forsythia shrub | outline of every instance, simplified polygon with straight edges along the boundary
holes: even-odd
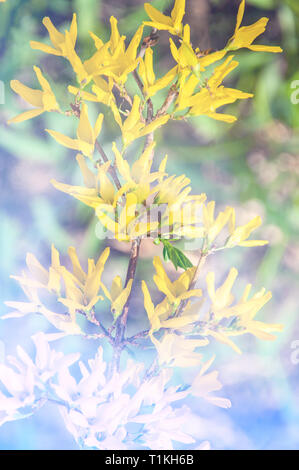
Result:
[[[59,32],[47,16],[42,21],[49,34],[49,44],[32,41],[31,48],[60,57],[70,63],[77,82],[67,87],[73,98],[70,110],[62,111],[50,85],[38,66],[33,68],[41,88],[33,89],[16,80],[11,80],[11,88],[33,107],[8,122],[17,123],[49,111],[79,118],[76,133],[70,136],[53,129],[45,131],[60,144],[75,151],[82,178],[82,187],[52,180],[53,186],[92,208],[103,227],[103,236],[131,244],[127,273],[115,276],[110,286],[105,280],[105,269],[109,262],[109,247],[105,248],[97,260],[88,259],[87,270],[82,267],[74,247],[69,248],[68,253],[72,266],[71,271],[61,263],[59,253],[53,244],[51,266],[44,268],[32,253],[26,259],[28,271],[14,277],[25,292],[27,302],[5,302],[13,310],[2,318],[19,317],[33,313],[42,314],[59,332],[32,336],[37,352],[33,361],[22,348],[18,347],[18,358],[9,357],[6,364],[0,364],[0,379],[4,387],[0,394],[0,422],[24,418],[48,401],[56,403],[68,429],[82,448],[113,449],[172,449],[175,442],[198,446],[187,423],[192,411],[183,402],[189,394],[224,408],[231,406],[228,399],[212,395],[221,388],[217,372],[208,371],[215,357],[204,363],[201,352],[211,337],[232,347],[237,353],[241,352],[232,338],[249,333],[263,340],[274,339],[273,333],[281,330],[281,325],[264,323],[255,317],[272,296],[264,288],[251,295],[251,284],[235,301],[231,291],[238,275],[236,268],[230,269],[222,285],[216,285],[215,274],[209,271],[205,280],[200,279],[202,268],[209,255],[228,248],[261,246],[268,242],[250,239],[252,232],[262,224],[259,216],[240,227],[235,221],[235,211],[231,206],[217,213],[214,201],[207,202],[206,194],[191,195],[190,180],[184,175],[168,175],[166,157],[155,163],[155,131],[171,120],[187,120],[189,116],[205,116],[232,124],[237,118],[218,110],[225,105],[254,95],[224,86],[223,81],[238,65],[233,53],[242,48],[258,51],[281,52],[281,48],[252,44],[264,32],[268,19],[262,18],[250,26],[242,26],[246,0],[241,1],[234,33],[222,50],[202,52],[192,45],[189,24],[183,24],[186,0],[176,0],[169,17],[146,2],[144,8],[150,19],[139,27],[129,43],[119,32],[117,20],[111,16],[111,36],[107,43],[91,32],[95,52],[86,60],[82,60],[76,51],[77,26],[75,13],[68,31]],[[163,260],[157,255],[153,260],[155,285],[163,300],[154,304],[155,292],[151,292],[146,281],[142,281],[144,308],[137,315],[147,315],[149,328],[129,337],[126,329],[140,247],[145,237],[163,246]],[[50,348],[49,342],[67,335],[78,335],[101,342],[96,356],[86,364],[79,362],[82,379],[76,382],[69,369],[79,358],[79,354],[64,355]],[[104,104],[111,113],[120,129],[121,141],[112,143],[110,158],[101,145],[101,132],[104,116],[100,113],[94,123],[90,122],[88,108],[89,102]],[[158,30],[167,30],[170,35],[170,52],[176,64],[164,75],[157,79],[153,49],[158,44]],[[153,345],[155,356],[149,368],[127,356],[144,343]],[[196,367],[198,371],[191,383],[174,386],[171,381],[174,367]],[[176,243],[177,239],[200,240],[197,266],[193,265]],[[111,324],[106,326],[96,311],[105,297],[110,302]],[[43,303],[44,293],[58,301],[63,308],[53,312]],[[81,314],[94,326],[94,333],[84,332],[78,320]],[[167,261],[182,272],[173,282],[167,275]],[[140,138],[141,153],[133,162],[129,147]],[[103,350],[108,341],[114,352],[107,364],[103,359]],[[132,75],[137,83],[134,96],[127,91],[127,79]],[[144,37],[145,27],[150,27],[149,34]]]

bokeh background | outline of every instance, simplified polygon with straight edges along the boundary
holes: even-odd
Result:
[[[264,223],[258,234],[270,240],[269,246],[252,249],[238,248],[213,257],[206,267],[216,269],[220,283],[232,264],[238,268],[240,277],[236,285],[236,295],[249,280],[257,289],[263,286],[273,291],[273,300],[264,308],[262,316],[265,321],[283,323],[286,327],[274,343],[245,338],[238,342],[244,353],[240,357],[227,347],[212,344],[207,356],[216,349],[217,357],[214,365],[219,371],[224,387],[223,394],[232,400],[232,409],[220,410],[193,401],[192,405],[197,415],[192,424],[198,439],[209,439],[215,449],[299,449],[299,366],[291,362],[292,343],[299,338],[298,304],[299,254],[298,230],[299,226],[299,104],[292,103],[292,83],[299,78],[299,4],[297,0],[247,0],[244,24],[251,24],[263,15],[271,19],[262,43],[282,46],[285,52],[280,55],[242,51],[235,54],[240,63],[231,81],[237,88],[256,94],[254,99],[231,106],[229,110],[240,117],[233,126],[203,118],[192,119],[189,123],[171,123],[158,136],[160,157],[167,152],[169,156],[169,173],[184,174],[191,178],[194,190],[204,192],[221,208],[228,204],[235,206],[239,223],[244,223],[257,214],[261,215]],[[9,81],[15,77],[30,86],[36,86],[32,65],[39,65],[51,82],[62,108],[68,110],[70,99],[65,85],[75,80],[63,59],[45,55],[30,48],[29,40],[48,40],[42,21],[43,16],[50,16],[55,25],[62,29],[68,26],[74,11],[78,14],[78,49],[83,57],[89,57],[94,50],[87,31],[92,31],[107,40],[109,36],[109,18],[112,14],[118,18],[121,32],[130,38],[145,16],[142,0],[51,0],[9,0],[0,6],[0,78],[4,84],[6,102],[0,105],[0,160],[1,182],[0,235],[1,245],[0,280],[0,313],[8,312],[2,301],[23,298],[21,290],[9,276],[20,272],[24,267],[26,252],[31,251],[46,265],[49,261],[51,242],[64,254],[70,244],[76,246],[81,259],[96,257],[103,244],[95,235],[95,221],[92,211],[66,195],[55,191],[48,181],[52,178],[66,182],[79,182],[78,172],[73,154],[60,146],[44,132],[44,128],[57,129],[71,136],[74,124],[72,120],[48,113],[37,119],[9,127],[5,121],[24,109],[24,103],[10,90]],[[0,430],[0,449],[73,449],[77,447],[64,427],[57,410],[49,404],[28,420],[6,423]],[[193,44],[203,49],[222,47],[233,32],[239,0],[187,0],[187,21],[191,24]],[[21,320],[0,320],[0,354],[14,354],[16,345],[20,344],[33,354],[30,336],[40,329],[52,331],[48,323],[39,317],[31,316]],[[150,259],[158,248],[146,244],[143,250],[136,283],[136,292],[140,292],[140,280],[150,278],[154,274]],[[111,276],[126,270],[126,246],[112,244],[112,256],[109,266]],[[141,296],[136,296],[131,311],[130,326],[131,332],[146,327]],[[57,345],[67,351],[81,350],[84,359],[96,350],[97,344],[71,339]],[[170,67],[167,34],[161,33],[157,56],[162,72]],[[102,135],[102,142],[107,151],[117,129],[108,115]],[[172,5],[172,0],[159,0],[151,3],[164,10]]]

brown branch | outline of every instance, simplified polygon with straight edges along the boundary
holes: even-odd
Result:
[[[173,102],[177,97],[178,96],[178,92],[175,84],[170,89],[168,94],[162,106],[158,111],[156,115],[156,119],[157,118],[165,114]]]
[[[132,290],[132,288],[130,294],[124,307],[122,313],[117,320],[116,325],[116,330],[114,342],[114,351],[110,370],[109,375],[112,376],[114,372],[119,370],[120,360],[121,353],[125,346],[126,345],[125,334],[126,327],[129,308]],[[139,256],[139,252],[141,243],[141,239],[137,238],[132,241],[130,256],[126,278],[125,287],[127,286],[130,280],[134,280],[136,272],[137,264]]]
[[[131,343],[135,343],[136,340],[143,338],[148,336],[150,330],[144,330],[130,337],[126,338],[126,342]]]
[[[121,184],[119,180],[118,176],[114,167],[115,166],[112,166],[110,161],[107,156],[103,148],[97,140],[95,142],[95,146],[97,150],[100,154],[104,162],[105,163],[110,162],[110,165],[108,170],[118,190],[121,188]]]
[[[140,248],[141,242],[141,238],[137,238],[132,241],[132,243],[129,262],[128,267],[125,284],[125,288],[127,286],[130,280],[134,281],[135,277]],[[132,288],[130,294],[124,307],[122,315],[118,319],[116,335],[116,339],[121,342],[124,340],[124,336],[129,308],[131,298]]]

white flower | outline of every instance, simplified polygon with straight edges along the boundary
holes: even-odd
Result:
[[[68,367],[78,360],[80,354],[71,354],[66,356],[62,353],[50,349],[47,339],[47,337],[44,333],[40,332],[32,336],[36,349],[35,361],[33,361],[21,346],[17,346],[17,353],[18,357],[7,356],[6,361],[9,365],[5,364],[0,364],[0,381],[3,385],[4,393],[0,393],[0,425],[12,420],[19,419],[29,416],[46,401],[47,390],[49,379],[53,377],[62,368]]]
[[[222,385],[218,379],[218,371],[206,373],[215,358],[215,356],[208,361],[203,365],[199,373],[195,378],[192,383],[191,388],[191,392],[194,396],[202,398],[214,405],[224,408],[231,408],[231,403],[229,399],[224,398],[212,395],[211,397],[210,393],[221,389]]]

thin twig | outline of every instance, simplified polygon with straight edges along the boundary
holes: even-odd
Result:
[[[148,336],[150,330],[148,329],[143,331],[142,331],[130,337],[126,338],[126,341],[130,343],[135,343],[136,340],[143,338],[147,336]]]
[[[163,104],[156,114],[155,118],[157,118],[165,114],[173,102],[177,97],[178,96],[178,92],[175,84],[170,89],[168,94]]]
[[[124,307],[122,313],[117,320],[116,326],[116,330],[114,344],[114,350],[111,367],[109,375],[113,375],[114,372],[119,370],[120,359],[121,353],[126,343],[125,338],[125,333],[130,302],[132,290],[132,288],[130,294]],[[130,256],[126,278],[125,287],[127,286],[130,280],[134,280],[136,272],[138,257],[139,259],[139,252],[141,243],[141,239],[137,238],[132,241]]]
[[[118,176],[114,167],[111,163],[106,154],[103,148],[97,140],[95,142],[95,146],[97,150],[100,154],[102,158],[105,163],[110,162],[110,165],[108,170],[118,190],[121,188],[121,184],[119,180]]]

